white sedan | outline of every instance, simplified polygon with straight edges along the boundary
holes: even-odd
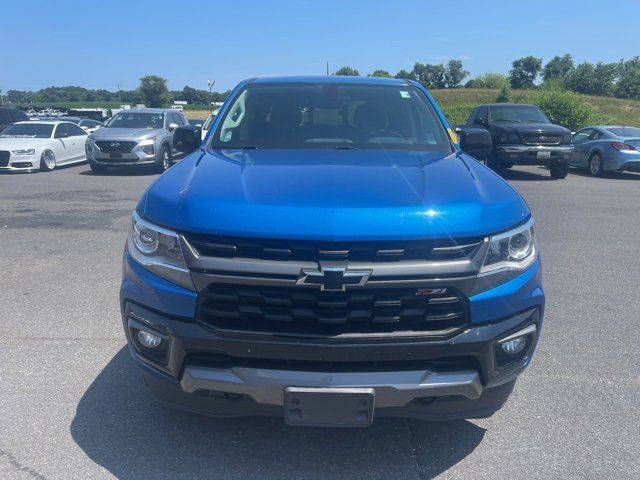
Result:
[[[24,121],[9,126],[0,133],[0,171],[21,171],[28,172],[36,170],[51,171],[57,166],[78,163],[86,161],[85,145],[87,134],[82,128],[70,122],[62,121]]]

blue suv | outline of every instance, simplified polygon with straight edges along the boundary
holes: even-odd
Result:
[[[219,416],[282,415],[290,425],[367,426],[378,416],[404,416],[434,420],[488,417],[502,406],[531,359],[540,333],[544,307],[540,261],[530,209],[515,190],[467,152],[479,157],[491,151],[491,136],[483,129],[465,129],[458,138],[426,89],[409,80],[351,77],[288,77],[246,80],[237,86],[225,103],[202,144],[198,126],[178,127],[173,139],[175,148],[190,155],[157,179],[142,196],[132,217],[132,231],[125,248],[121,301],[123,323],[132,354],[150,390],[167,404],[191,411]]]

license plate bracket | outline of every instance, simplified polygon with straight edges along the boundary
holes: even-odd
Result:
[[[110,158],[113,159],[121,159],[122,157],[122,153],[110,153]]]
[[[537,158],[542,159],[549,159],[551,156],[551,151],[546,150],[542,150],[537,152]]]
[[[303,426],[368,426],[372,424],[375,405],[375,390],[371,388],[322,388],[286,387],[284,393],[284,410],[286,423],[290,425]]]

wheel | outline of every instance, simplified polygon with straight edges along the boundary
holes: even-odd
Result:
[[[552,164],[550,167],[550,173],[552,178],[557,179],[564,179],[568,175],[569,169],[569,164],[564,162],[557,164]]]
[[[502,169],[502,165],[500,161],[495,152],[496,151],[492,151],[488,156],[486,160],[486,165],[490,168],[496,172],[500,172]]]
[[[603,176],[603,165],[602,158],[600,154],[596,152],[592,154],[589,158],[588,163],[588,169],[589,173],[593,176]]]
[[[166,146],[163,146],[159,152],[159,156],[154,165],[154,170],[158,173],[162,173],[168,169],[170,165],[171,160],[171,156],[169,150]]]
[[[40,170],[44,172],[53,171],[56,166],[56,161],[54,153],[50,150],[45,150],[41,157],[40,166]]]
[[[90,160],[89,162],[91,170],[95,173],[105,173],[108,167],[106,165],[102,165]]]

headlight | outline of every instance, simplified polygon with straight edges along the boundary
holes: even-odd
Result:
[[[189,270],[186,265],[177,233],[152,224],[142,219],[135,211],[132,218],[132,225],[131,234],[127,244],[129,254],[139,263],[148,270],[172,282],[191,290],[195,290]]]
[[[517,144],[521,143],[520,137],[516,134],[510,133],[512,134],[502,134],[499,138],[499,143],[504,144]]]
[[[474,293],[488,289],[505,282],[514,277],[533,264],[537,257],[537,251],[535,243],[534,224],[533,217],[528,222],[512,230],[490,237],[488,250],[474,287]]]
[[[570,134],[566,134],[564,135],[563,135],[561,140],[561,144],[567,144],[571,143],[572,139],[572,135]]]
[[[15,155],[34,155],[35,153],[35,149],[23,149],[19,150],[15,150],[11,152]]]
[[[142,139],[138,141],[138,145],[142,146],[147,145],[153,145],[156,139],[156,136],[155,136],[147,138],[143,139]]]

